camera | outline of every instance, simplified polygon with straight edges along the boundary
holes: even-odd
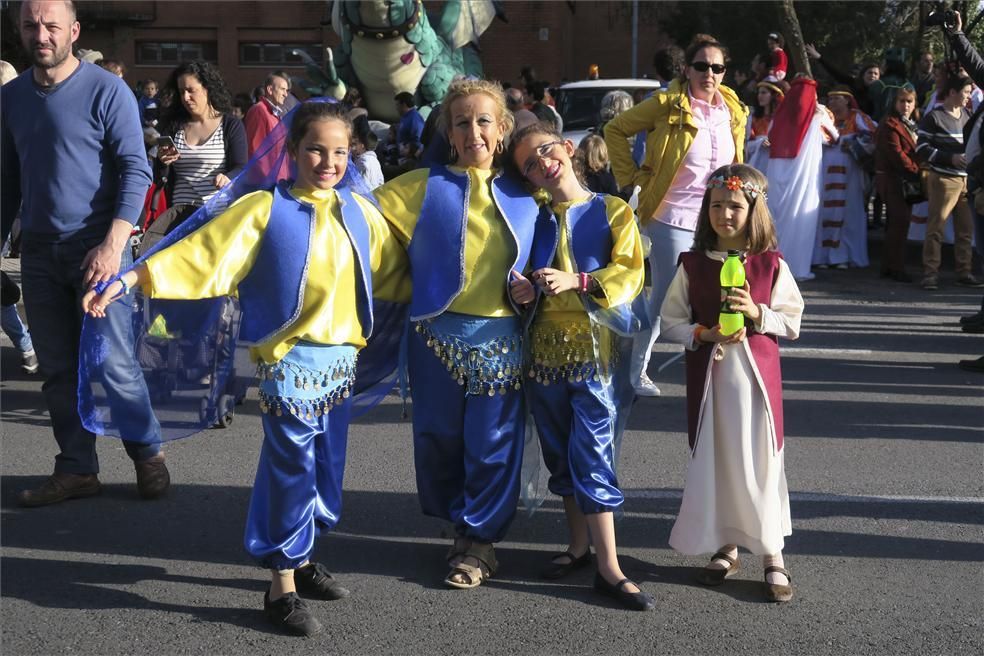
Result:
[[[946,2],[935,2],[932,10],[928,15],[926,19],[926,26],[939,26],[948,29],[954,29],[957,24],[957,17],[956,12],[946,6]]]

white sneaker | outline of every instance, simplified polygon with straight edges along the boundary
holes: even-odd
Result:
[[[634,387],[635,393],[639,396],[652,397],[656,397],[660,396],[661,392],[657,385],[645,374],[642,374]]]
[[[35,352],[32,348],[32,350],[22,353],[22,367],[23,371],[29,374],[35,374],[39,369],[39,363]]]

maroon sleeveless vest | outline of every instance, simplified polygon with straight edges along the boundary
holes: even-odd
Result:
[[[681,254],[678,261],[683,264],[689,280],[689,295],[693,321],[706,327],[717,325],[720,306],[720,273],[723,263],[708,257],[702,252],[689,251]],[[746,318],[746,337],[757,368],[761,376],[772,413],[772,419],[776,432],[776,451],[781,451],[783,444],[782,386],[777,337],[756,332],[751,321]],[[704,343],[695,351],[686,350],[688,428],[690,449],[695,448],[701,407],[704,401],[705,384],[714,351],[713,344]],[[771,293],[779,273],[781,255],[773,250],[757,255],[747,255],[744,264],[752,298],[755,303],[770,306]],[[754,386],[758,381],[748,381]]]

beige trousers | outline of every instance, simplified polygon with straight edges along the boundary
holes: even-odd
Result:
[[[967,178],[960,176],[946,176],[929,170],[928,175],[928,216],[926,232],[923,248],[923,260],[924,276],[935,276],[939,272],[941,260],[941,246],[945,223],[952,211],[954,219],[954,250],[956,274],[960,277],[970,275],[972,262],[972,246],[973,224],[967,197]]]

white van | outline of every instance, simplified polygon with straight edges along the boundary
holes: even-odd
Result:
[[[554,90],[556,108],[565,122],[563,136],[578,145],[582,139],[593,131],[599,122],[599,114],[602,98],[609,92],[615,90],[623,90],[631,94],[640,89],[655,91],[661,89],[660,83],[654,80],[625,78],[623,79],[605,79],[577,81],[565,84]]]

